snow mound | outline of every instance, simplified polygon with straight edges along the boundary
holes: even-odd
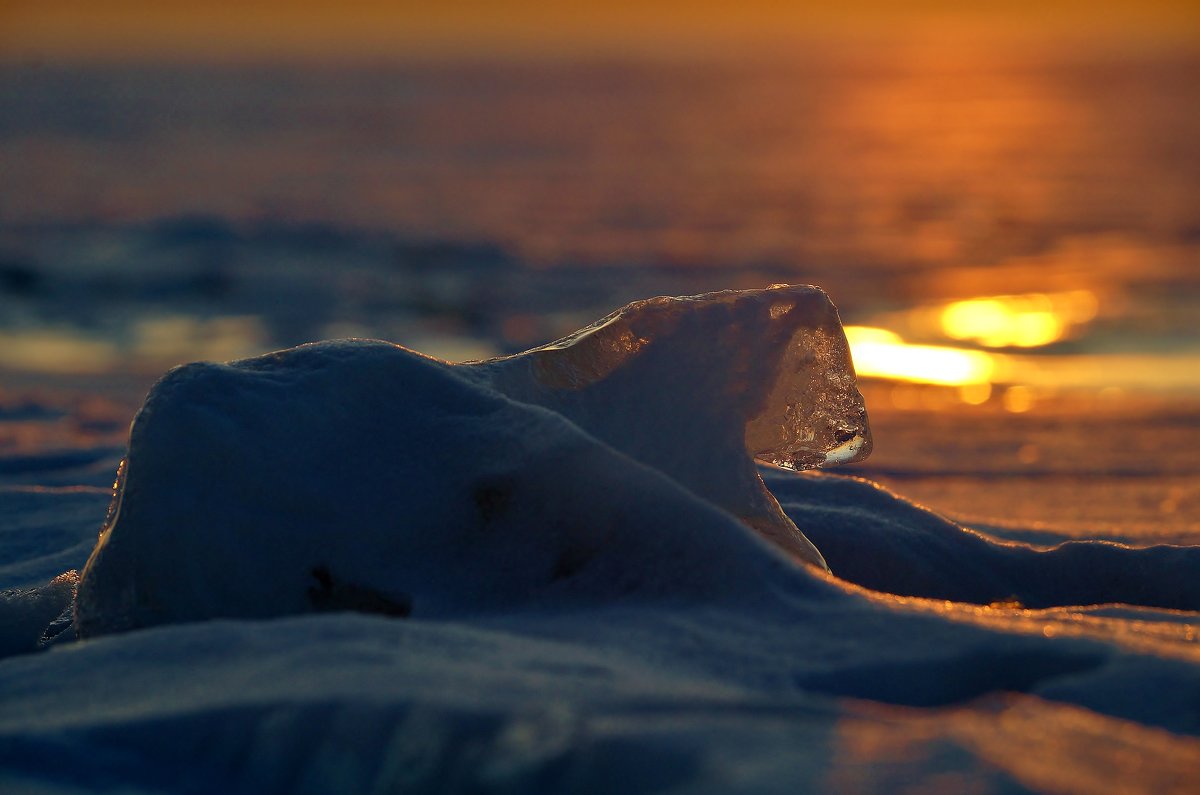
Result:
[[[870,433],[836,310],[819,288],[783,287],[637,302],[557,343],[504,359],[455,366],[388,343],[356,340],[319,343],[229,364],[196,363],[172,370],[153,388],[134,423],[112,511],[79,583],[74,622],[81,637],[164,623],[223,617],[266,617],[332,609],[432,617],[486,613],[517,605],[555,607],[615,599],[738,599],[791,567],[781,551],[823,568],[825,562],[765,488],[752,457],[800,468],[863,458],[870,450]]]
[[[1105,541],[1069,541],[1047,548],[1002,541],[954,523],[867,480],[841,475],[784,472],[764,467],[764,479],[785,510],[823,552],[836,576],[872,590],[892,594],[988,605],[993,604],[1039,608],[1117,603],[1186,611],[1200,611],[1200,547],[1167,545],[1136,547]]]

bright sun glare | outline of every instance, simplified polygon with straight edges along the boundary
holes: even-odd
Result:
[[[1073,327],[1094,319],[1099,305],[1094,294],[1086,289],[1060,293],[995,296],[952,302],[942,310],[940,320],[943,333],[951,339],[974,342],[988,348],[1019,347],[1024,348],[1044,346],[1067,337]]]
[[[951,386],[991,383],[996,370],[996,357],[985,352],[965,350],[942,346],[907,344],[899,335],[885,329],[859,326],[847,326],[845,332],[851,349],[856,372],[860,376]]]
[[[1029,379],[1042,373],[1043,362],[1021,356],[948,345],[912,344],[890,329],[866,326],[847,326],[845,330],[858,376],[912,384],[957,387],[959,400],[975,405],[989,400],[993,385],[1007,383],[1004,406],[1011,411],[1028,411],[1033,393],[1028,390]],[[912,311],[915,325],[955,343],[990,348],[1031,348],[1048,345],[1070,337],[1096,317],[1100,303],[1093,292],[1081,289],[1063,292],[989,296],[955,301],[933,310],[925,308]]]

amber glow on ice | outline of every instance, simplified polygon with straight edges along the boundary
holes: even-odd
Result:
[[[859,326],[846,326],[845,331],[851,350],[856,372],[860,377],[873,377],[950,386],[991,383],[996,370],[997,357],[986,352],[965,350],[943,346],[907,344],[899,335],[885,329]]]

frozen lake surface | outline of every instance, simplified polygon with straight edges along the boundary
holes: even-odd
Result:
[[[5,64],[0,71],[0,711],[0,790],[19,792],[603,792],[1192,792],[1200,765],[1200,460],[1200,232],[1200,110],[1195,56],[959,53],[948,60],[815,52],[783,63],[451,64],[295,67]],[[819,475],[760,469],[783,517],[819,549],[833,574],[802,566],[764,542],[702,477],[704,450],[647,465],[643,434],[607,435],[586,407],[507,408],[506,418],[543,431],[530,442],[488,423],[444,424],[451,436],[487,438],[515,482],[552,482],[555,504],[514,504],[514,515],[544,517],[557,504],[556,542],[620,517],[621,543],[551,561],[515,553],[521,522],[457,557],[444,546],[429,569],[405,559],[427,591],[384,592],[388,565],[367,547],[342,552],[374,579],[345,583],[339,564],[320,569],[298,536],[250,553],[204,547],[213,580],[272,579],[269,553],[302,561],[293,590],[304,605],[390,607],[393,615],[335,612],[174,621],[86,639],[34,649],[66,603],[106,520],[132,417],[164,369],[191,360],[225,361],[325,338],[376,337],[460,362],[542,346],[632,299],[782,283],[821,284],[847,322],[889,339],[969,351],[980,370],[956,381],[934,371],[860,381],[876,448],[869,460]],[[381,406],[352,449],[337,448],[337,430],[284,460],[242,445],[255,435],[178,435],[181,453],[221,437],[227,464],[207,462],[197,512],[225,489],[290,494],[267,476],[221,481],[236,463],[261,474],[321,460],[320,473],[266,524],[360,502],[359,520],[379,521],[378,504],[336,490],[354,455],[387,437],[371,427],[423,428],[424,413],[392,418]],[[447,479],[413,463],[407,493],[389,461],[359,462],[374,491],[437,503],[481,463],[441,451]],[[942,321],[970,300],[1031,325],[1034,336],[1001,343]],[[267,418],[354,416],[300,391]],[[533,594],[512,585],[541,566],[563,576]],[[895,364],[930,351],[896,342],[883,364]],[[514,454],[525,446],[566,452],[546,460]],[[507,505],[493,487],[478,504],[495,513]],[[660,399],[690,382],[673,377],[655,387]]]

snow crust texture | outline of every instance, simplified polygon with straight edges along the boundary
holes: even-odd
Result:
[[[82,637],[163,623],[222,617],[265,617],[326,610],[347,610],[428,617],[488,612],[519,604],[562,605],[632,595],[647,598],[714,598],[785,564],[778,553],[824,568],[822,557],[766,490],[752,457],[800,468],[865,456],[870,448],[869,427],[835,308],[819,288],[783,287],[637,302],[557,343],[503,359],[454,366],[385,342],[355,340],[320,343],[228,364],[197,363],[172,370],[155,386],[135,419],[113,509],[81,579],[75,606],[75,628]]]

